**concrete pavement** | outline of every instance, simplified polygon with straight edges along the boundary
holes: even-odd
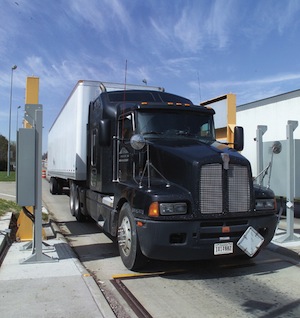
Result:
[[[61,234],[55,223],[48,224],[44,228],[48,237],[43,242],[43,255],[46,261],[29,264],[25,261],[34,255],[34,251],[31,247],[26,249],[27,242],[9,242],[8,231],[11,217],[11,213],[6,213],[0,220],[0,261],[4,261],[0,266],[0,314],[1,318],[19,317],[30,318],[38,317],[55,318],[109,317],[116,317],[94,279],[81,264],[71,248]],[[15,182],[0,182],[0,198],[15,201]]]
[[[42,262],[25,263],[32,256],[34,252],[32,248],[24,249],[26,242],[14,242],[9,249],[0,268],[0,309],[1,317],[5,318],[12,317],[61,317],[65,318],[88,317],[115,317],[115,316],[95,281],[82,265],[77,258],[70,247],[63,238],[58,235],[54,238],[44,241],[45,245],[43,249],[43,255],[48,259]]]
[[[294,218],[294,234],[292,234],[293,238],[294,239],[287,240],[283,242],[279,242],[286,236],[287,230],[287,225],[286,218],[282,217],[279,223],[278,228],[271,243],[267,247],[283,254],[286,254],[300,260],[300,219],[298,218]]]
[[[116,317],[92,276],[87,272],[59,231],[54,223],[47,233],[48,238],[45,242],[43,254],[48,261],[29,264],[25,262],[34,252],[31,248],[23,249],[27,243],[21,242],[13,242],[8,251],[0,268],[0,313],[2,318],[15,317],[61,317],[65,318],[88,317]],[[292,242],[278,243],[277,241],[285,232],[286,224],[285,219],[282,219],[273,241],[267,248],[271,249],[299,260],[300,248],[300,239]],[[7,214],[0,221],[0,246],[5,246],[7,242],[7,231],[11,215]],[[0,197],[13,198],[13,185],[6,185],[4,189],[0,184]],[[295,219],[294,227],[296,238],[300,237],[300,219]]]

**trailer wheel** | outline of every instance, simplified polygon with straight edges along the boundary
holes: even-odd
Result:
[[[136,226],[134,218],[131,212],[130,204],[125,203],[122,207],[120,212],[118,230],[118,245],[121,258],[124,264],[127,268],[131,270],[135,270],[140,268],[146,264],[147,258],[143,255],[141,251],[137,234]]]
[[[61,184],[57,179],[58,178],[51,177],[50,180],[50,193],[54,195],[57,194],[59,195],[62,194],[62,190],[63,188]]]
[[[58,183],[56,178],[52,177],[50,179],[50,193],[54,195],[57,194],[58,194]]]

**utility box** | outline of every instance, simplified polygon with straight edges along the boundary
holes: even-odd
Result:
[[[278,154],[274,154],[271,174],[270,181],[270,187],[274,192],[276,196],[287,196],[287,140],[280,140],[282,147],[282,151]],[[298,199],[300,198],[300,169],[296,168],[300,166],[300,142],[299,138],[294,140],[295,164],[295,198]],[[272,148],[274,141],[269,142],[263,142],[263,156],[264,168],[268,165],[271,160],[272,152]],[[267,185],[269,177],[269,175],[267,175],[264,180],[264,185]]]
[[[17,159],[16,190],[16,199],[17,203],[21,206],[35,206],[35,168],[36,164],[35,161],[36,133],[35,129],[21,128],[17,134]]]

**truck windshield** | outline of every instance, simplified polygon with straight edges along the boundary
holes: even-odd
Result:
[[[215,140],[213,117],[209,115],[196,112],[172,111],[157,111],[155,112],[140,112],[137,114],[136,133],[142,134],[147,138],[187,138],[200,140],[206,142],[210,142]]]

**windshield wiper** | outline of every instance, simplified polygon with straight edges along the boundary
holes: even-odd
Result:
[[[148,132],[143,132],[142,135],[154,134],[155,135],[161,135],[162,133],[163,132],[150,131]]]
[[[195,134],[193,134],[187,131],[176,131],[176,135],[187,136],[195,136]]]

